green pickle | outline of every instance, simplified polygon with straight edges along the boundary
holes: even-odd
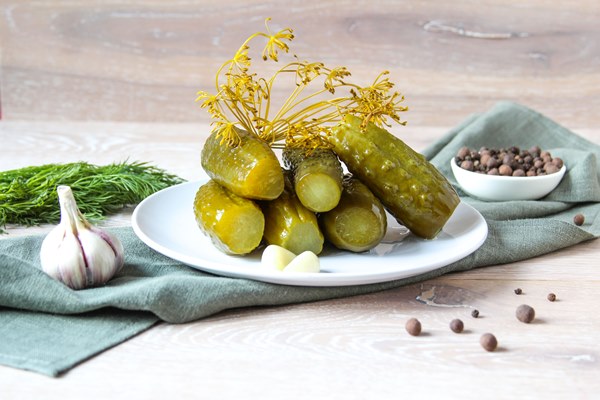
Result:
[[[351,173],[360,179],[381,201],[389,212],[401,223],[417,236],[431,240],[439,233],[458,205],[460,200],[454,189],[444,176],[420,154],[416,152],[399,139],[387,131],[372,124],[367,125],[366,130],[361,131],[361,120],[355,116],[347,115],[341,123],[332,130],[332,135],[328,137],[336,154],[346,165]]]
[[[361,252],[371,249],[381,242],[387,230],[387,221],[385,208],[376,196],[359,180],[351,176],[346,176],[343,182],[343,190],[339,204],[332,210],[319,216],[323,233],[327,241],[340,249],[356,252]]]
[[[201,161],[202,167],[211,178],[237,195],[245,198],[263,200],[271,200],[277,198],[283,190],[284,183],[282,170],[276,155],[267,143],[247,131],[235,128],[241,142],[233,147],[221,142],[221,138],[214,131],[208,138],[202,150]]]
[[[194,199],[194,214],[199,227],[206,235],[210,237],[214,245],[220,250],[228,254],[240,255],[249,253],[259,246],[262,240],[265,224],[265,218],[259,206],[253,201],[236,195],[215,181],[211,180],[199,188]]]
[[[289,175],[286,174],[284,191],[277,199],[260,203],[265,217],[265,222],[264,239],[269,244],[274,244],[283,247],[297,255],[305,251],[311,251],[317,255],[322,251],[324,240],[323,234],[320,230],[316,214],[309,210],[302,204],[294,193],[292,184]]]
[[[325,149],[317,149],[308,155],[305,149],[286,147],[283,151],[282,157],[286,168],[290,169],[293,175],[294,190],[299,199],[305,207],[314,212],[324,212],[329,211],[335,207],[339,202],[342,191],[342,184],[343,172],[341,164],[337,156],[331,150]]]

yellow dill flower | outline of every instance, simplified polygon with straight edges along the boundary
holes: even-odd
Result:
[[[215,123],[216,127],[217,137],[221,137],[220,143],[223,144],[225,143],[230,146],[236,146],[241,143],[241,139],[235,127],[235,123],[223,121],[218,121]]]
[[[405,99],[400,93],[392,91],[394,86],[389,80],[387,71],[380,73],[371,85],[363,87],[345,80],[352,75],[346,67],[329,68],[321,62],[299,61],[297,56],[274,72],[270,77],[263,77],[251,72],[250,43],[261,38],[266,42],[262,52],[262,59],[277,62],[279,51],[289,52],[288,43],[295,37],[289,27],[272,34],[268,24],[270,17],[265,22],[266,32],[255,32],[242,44],[233,57],[222,65],[217,72],[215,82],[216,95],[202,91],[198,92],[197,102],[210,113],[213,125],[222,139],[222,143],[235,146],[240,140],[236,131],[237,126],[255,135],[274,147],[290,146],[295,147],[304,147],[310,150],[328,145],[325,139],[332,127],[339,123],[347,113],[362,118],[363,129],[371,122],[379,126],[389,126],[387,118],[404,125],[398,114],[408,109],[400,104]],[[284,101],[276,108],[273,103],[273,89],[284,75],[294,74],[295,82]]]
[[[405,99],[397,92],[390,92],[394,85],[388,78],[381,78],[390,72],[384,70],[376,79],[372,85],[365,87],[358,87],[351,89],[351,95],[356,105],[351,112],[362,117],[361,127],[364,129],[370,122],[380,126],[391,126],[386,122],[388,117],[401,124],[406,124],[406,122],[402,122],[398,114],[400,112],[407,111],[408,108],[399,104]]]
[[[244,44],[240,48],[236,53],[231,61],[236,67],[243,71],[245,71],[249,68],[251,64],[251,60],[248,55],[249,46]]]
[[[327,148],[331,147],[330,143],[324,140],[324,136],[328,134],[327,132],[330,128],[324,128],[319,126],[311,125],[310,122],[302,121],[289,127],[285,141],[285,147],[300,148],[306,149],[307,153],[309,154],[317,148]]]
[[[322,74],[322,70],[324,66],[324,64],[320,62],[314,62],[310,63],[305,61],[306,62],[299,62],[297,66],[296,77],[297,75],[297,84],[307,85],[309,83],[314,79]]]
[[[343,85],[343,79],[351,75],[351,73],[344,67],[338,67],[330,70],[327,75],[325,79],[324,86],[331,94],[334,94],[336,86]]]
[[[289,52],[289,46],[283,40],[292,41],[294,37],[292,29],[286,28],[274,34],[272,34],[269,28],[268,23],[272,18],[267,18],[265,22],[265,26],[267,30],[267,34],[261,34],[269,39],[263,51],[262,56],[263,60],[271,59],[276,62],[278,61],[278,49],[285,52]]]

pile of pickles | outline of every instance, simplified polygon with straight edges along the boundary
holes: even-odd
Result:
[[[326,138],[331,147],[310,152],[296,148],[285,148],[282,154],[283,168],[270,145],[251,133],[238,129],[239,143],[234,146],[223,144],[216,133],[211,134],[202,151],[202,166],[211,179],[199,188],[194,199],[194,214],[199,227],[212,241],[217,248],[228,254],[241,255],[250,253],[263,244],[273,244],[286,248],[296,255],[308,250],[319,255],[327,242],[340,249],[356,252],[364,252],[378,245],[387,231],[386,210],[400,223],[417,236],[428,240],[436,237],[452,214],[460,201],[454,189],[444,176],[422,156],[386,130],[371,124],[361,129],[361,118],[347,114],[339,125],[335,126]],[[350,173],[344,175],[342,162]]]

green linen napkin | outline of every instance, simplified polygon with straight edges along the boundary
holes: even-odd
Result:
[[[473,147],[539,146],[564,159],[568,171],[558,188],[542,200],[488,203],[469,198],[459,191],[463,201],[470,203],[485,216],[489,227],[488,238],[480,249],[464,259],[434,271],[414,277],[384,283],[345,287],[300,287],[277,285],[243,279],[221,277],[201,272],[178,263],[151,250],[136,237],[131,228],[113,229],[126,248],[126,264],[123,270],[104,287],[74,291],[46,276],[40,269],[38,252],[43,237],[35,236],[0,239],[0,364],[56,376],[98,353],[123,341],[161,321],[180,323],[196,320],[230,308],[286,304],[336,298],[373,292],[411,284],[452,272],[527,259],[600,236],[600,221],[596,217],[600,209],[600,170],[596,163],[600,147],[576,135],[534,111],[519,105],[504,102],[484,114],[472,116],[423,152],[456,185],[448,163],[462,145]],[[571,221],[576,213],[584,213],[586,223],[578,228]]]

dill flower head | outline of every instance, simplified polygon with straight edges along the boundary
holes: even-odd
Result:
[[[240,142],[234,126],[245,130],[259,137],[273,147],[301,147],[309,150],[329,146],[325,139],[332,127],[339,123],[347,113],[361,118],[363,128],[372,123],[381,127],[390,125],[389,120],[405,125],[398,114],[409,109],[401,104],[405,98],[394,89],[394,85],[387,77],[388,71],[381,72],[369,86],[360,86],[347,80],[352,75],[346,67],[329,68],[322,62],[301,61],[297,56],[266,78],[250,72],[252,60],[249,55],[251,41],[266,40],[261,56],[264,61],[279,62],[279,52],[289,53],[289,44],[294,38],[293,31],[289,27],[273,33],[269,27],[270,17],[265,20],[266,31],[254,33],[241,45],[232,58],[224,63],[216,73],[214,94],[199,90],[196,101],[210,113],[213,126],[222,142],[233,147]],[[285,75],[293,75],[295,83],[287,97],[278,108],[271,102],[274,84],[281,81]]]

